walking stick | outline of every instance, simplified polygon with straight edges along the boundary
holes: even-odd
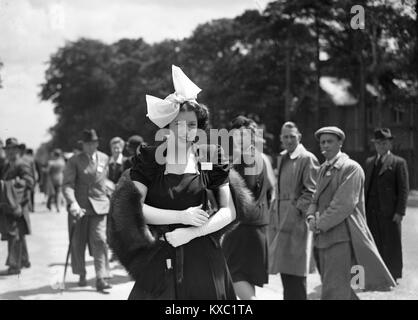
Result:
[[[309,275],[310,271],[310,262],[312,254],[313,247],[312,249],[313,241],[313,232],[309,230],[308,229],[307,247],[307,253],[306,272],[307,276]]]
[[[80,218],[76,218],[76,219],[72,221],[72,223],[70,227],[70,237],[69,244],[66,256],[65,264],[64,269],[63,279],[61,287],[60,286],[61,291],[65,290],[65,282],[66,274],[68,266],[69,258],[70,257],[73,240],[73,236],[75,231],[76,224],[78,223],[79,219]],[[82,208],[83,212],[85,212],[84,208],[83,210]]]

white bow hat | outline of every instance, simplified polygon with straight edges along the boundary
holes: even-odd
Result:
[[[167,96],[164,100],[150,95],[146,95],[147,111],[147,117],[160,128],[163,128],[175,119],[179,112],[180,106],[183,103],[187,101],[196,101],[197,95],[201,90],[200,88],[189,79],[179,67],[172,65],[172,75],[175,92]]]

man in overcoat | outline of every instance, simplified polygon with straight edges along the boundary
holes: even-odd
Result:
[[[94,129],[87,129],[83,131],[82,144],[83,151],[69,159],[65,168],[64,173],[63,192],[68,205],[69,217],[68,221],[70,230],[74,226],[73,243],[71,253],[71,262],[73,273],[80,275],[79,286],[86,286],[85,249],[88,241],[90,251],[93,255],[96,274],[96,290],[102,292],[111,287],[105,279],[109,276],[109,270],[108,251],[106,235],[107,216],[110,204],[106,191],[106,181],[108,173],[108,164],[109,160],[107,155],[98,151],[99,139]]]
[[[307,220],[310,228],[315,234],[314,240],[315,254],[318,265],[322,283],[322,300],[342,300],[359,299],[352,288],[353,271],[360,270],[362,279],[356,289],[367,289],[384,290],[395,285],[394,281],[383,262],[378,252],[365,220],[364,195],[364,171],[358,163],[350,159],[348,155],[340,151],[346,136],[343,131],[336,127],[324,127],[315,132],[315,137],[319,141],[321,151],[326,160],[321,166],[318,176],[317,187],[307,213]]]
[[[376,150],[376,154],[366,160],[365,169],[365,186],[367,223],[375,241],[380,254],[395,280],[402,278],[402,269],[403,265],[402,258],[401,227],[401,222],[405,214],[409,189],[408,169],[406,161],[402,158],[391,153],[393,137],[389,128],[380,128],[375,130],[373,140]]]
[[[0,180],[1,185],[0,196],[0,228],[2,235],[2,240],[8,240],[8,255],[6,264],[9,268],[2,275],[7,275],[20,274],[22,267],[29,268],[30,264],[26,240],[26,235],[31,233],[30,215],[31,199],[31,193],[34,187],[35,181],[30,165],[21,158],[18,140],[15,138],[8,138],[6,142],[5,148],[7,160]]]
[[[279,223],[276,237],[269,247],[270,274],[280,273],[283,286],[283,294],[284,300],[307,300],[306,279],[309,264],[307,260],[309,255],[307,251],[308,229],[305,219],[307,210],[316,187],[316,181],[319,164],[318,160],[312,153],[308,152],[300,142],[301,134],[295,124],[287,121],[281,128],[281,142],[285,149],[280,155],[278,166],[278,207]]]

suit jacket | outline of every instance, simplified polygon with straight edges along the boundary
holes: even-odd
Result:
[[[405,215],[409,190],[409,183],[407,163],[404,159],[391,153],[386,156],[386,157],[378,176],[378,195],[379,205],[382,215],[389,217],[393,217],[396,212],[401,215]],[[366,159],[365,170],[366,177],[365,182],[365,187],[366,205],[367,203],[367,195],[370,189],[373,170],[377,155]]]
[[[67,163],[64,172],[63,192],[69,206],[70,205],[77,200],[80,207],[86,210],[86,214],[107,214],[109,211],[109,199],[106,192],[106,181],[108,173],[108,163],[109,159],[107,155],[97,150],[97,162],[95,165],[86,153],[81,153],[70,158]]]
[[[35,180],[33,175],[31,166],[27,162],[22,159],[18,159],[14,164],[7,163],[3,171],[2,180],[7,181],[12,181],[15,188],[19,188],[19,196],[17,200],[22,208],[22,217],[24,220],[26,228],[23,232],[25,234],[31,234],[30,213],[30,205],[31,193],[33,190],[35,184]],[[18,186],[15,182],[16,178],[20,179]],[[16,220],[21,218],[13,218],[12,220]],[[9,222],[13,223],[9,218]]]
[[[275,223],[273,218],[269,228],[269,272],[273,274],[282,273],[305,276],[307,272],[307,238],[308,232],[305,220],[305,216],[312,199],[312,196],[316,188],[316,183],[319,166],[317,158],[300,144],[292,155],[294,165],[291,169],[293,179],[285,183],[290,185],[291,194],[284,194],[284,192],[279,190],[279,204],[278,221]],[[278,182],[280,186],[280,174],[282,171],[282,159],[288,152],[282,152],[278,162],[279,174]]]

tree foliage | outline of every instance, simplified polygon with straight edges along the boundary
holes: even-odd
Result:
[[[52,145],[71,150],[84,127],[94,127],[105,142],[117,135],[126,138],[133,134],[139,134],[152,142],[156,127],[146,118],[145,93],[163,98],[173,91],[170,65],[177,64],[202,90],[197,100],[210,106],[212,125],[218,128],[227,126],[232,117],[238,114],[251,115],[264,125],[270,146],[275,151],[279,150],[278,129],[283,121],[292,119],[297,121],[302,113],[309,120],[304,125],[317,129],[319,108],[331,102],[328,95],[319,88],[319,77],[324,75],[347,78],[352,84],[352,93],[366,105],[388,105],[407,106],[416,96],[418,84],[417,35],[416,12],[415,17],[405,13],[405,7],[413,13],[417,3],[406,0],[403,7],[393,5],[393,1],[370,0],[356,1],[349,0],[301,1],[280,0],[269,3],[264,11],[250,10],[232,19],[218,19],[199,25],[188,38],[178,41],[168,40],[149,45],[142,39],[124,39],[109,45],[94,40],[84,39],[68,43],[51,56],[40,94],[41,99],[52,101],[59,121],[51,130],[53,137]],[[365,30],[350,29],[350,8],[356,4],[364,5],[366,14]],[[375,85],[381,96],[379,101],[363,89],[368,84]],[[320,59],[319,52],[325,53],[329,59]]]

